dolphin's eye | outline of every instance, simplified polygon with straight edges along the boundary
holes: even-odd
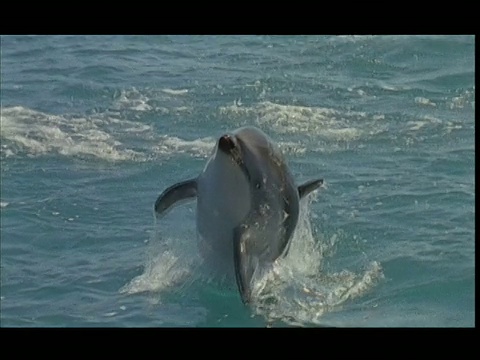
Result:
[[[223,135],[219,140],[219,148],[223,151],[230,151],[235,148],[235,142],[232,137],[228,135]]]

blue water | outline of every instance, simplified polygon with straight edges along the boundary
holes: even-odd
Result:
[[[474,36],[1,36],[1,326],[23,326],[146,326],[293,326],[387,327],[474,326],[475,218],[474,141],[475,133]],[[223,284],[203,274],[196,245],[194,201],[176,208],[155,224],[153,202],[167,186],[200,174],[219,135],[247,124],[261,128],[280,146],[298,183],[320,176],[326,185],[302,203],[301,216],[288,257],[278,262],[257,285],[258,301],[245,308],[235,287]]]

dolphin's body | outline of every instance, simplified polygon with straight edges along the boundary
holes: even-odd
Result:
[[[173,205],[182,200],[197,198],[197,215],[196,219],[199,238],[199,248],[205,260],[220,273],[235,279],[243,302],[248,303],[251,299],[251,282],[256,271],[272,263],[278,258],[287,254],[292,236],[298,220],[300,199],[323,184],[322,178],[314,180],[297,187],[281,153],[274,143],[259,129],[251,127],[244,127],[219,138],[213,153],[201,174],[196,178],[178,183],[165,190],[155,202],[155,210],[157,217],[162,216]]]

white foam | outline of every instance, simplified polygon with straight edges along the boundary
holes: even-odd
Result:
[[[2,145],[1,150],[2,156],[9,157],[25,153],[29,156],[38,156],[52,153],[67,156],[90,156],[108,161],[123,161],[127,160],[144,161],[148,159],[169,156],[173,154],[185,153],[195,157],[206,157],[210,155],[215,143],[214,139],[210,137],[188,140],[173,136],[163,135],[156,139],[151,126],[140,122],[127,120],[112,116],[111,112],[84,117],[72,117],[53,115],[18,106],[2,109],[2,122],[1,131]],[[145,151],[129,149],[124,143],[126,138],[131,139],[137,139],[146,144]],[[179,111],[187,111],[187,109],[180,109]],[[177,111],[176,107],[171,111]]]
[[[4,208],[8,206],[10,204],[7,202],[1,201],[0,204],[0,208]]]
[[[420,119],[412,120],[407,122],[406,125],[407,126],[409,131],[417,131],[422,129],[427,126],[434,127],[441,125],[442,126],[446,126],[444,125],[449,123],[448,122],[444,122],[441,120],[437,118],[430,115],[426,115],[419,118]]]
[[[475,88],[474,86],[472,90],[466,90],[456,96],[452,97],[451,99],[447,101],[447,106],[451,109],[462,109],[469,105],[471,105],[472,110],[475,110]]]
[[[123,89],[116,94],[109,110],[112,111],[125,111],[125,110],[137,112],[151,112],[153,111],[165,114],[190,112],[191,108],[182,104],[183,105],[178,105],[172,106],[172,96],[181,96],[187,94],[189,90],[187,89],[180,89],[176,90],[167,88],[159,90],[147,89],[140,91],[134,87],[130,89]],[[171,106],[163,106],[158,103],[164,104],[168,104]]]
[[[367,96],[366,92],[364,90],[360,89],[358,89],[357,92],[358,95],[363,97]]]
[[[350,141],[358,139],[362,136],[362,133],[356,128],[351,127],[353,128],[330,129],[326,129],[323,133],[325,135],[330,138],[336,139],[338,141]]]
[[[389,127],[392,123],[386,119],[386,114],[368,114],[364,112],[335,109],[328,108],[278,104],[266,101],[248,106],[240,105],[236,102],[219,108],[219,113],[234,119],[238,118],[242,120],[249,118],[254,120],[259,127],[270,129],[276,133],[290,135],[300,134],[306,137],[316,139],[307,148],[311,151],[318,151],[325,152],[334,151],[338,148],[348,147],[350,142],[370,140],[378,134],[391,133]],[[462,128],[462,124],[443,121],[430,115],[423,115],[401,124],[400,132],[422,131],[441,126],[446,133]],[[474,108],[474,90],[466,91],[458,96],[453,98],[452,102],[447,102],[451,108],[462,108],[471,103]],[[294,143],[290,142],[283,144],[279,141],[280,147],[287,152],[292,149],[301,153],[306,151],[303,142]],[[436,103],[424,97],[417,97],[414,102],[422,106],[437,107]],[[328,146],[322,146],[323,142],[328,140]],[[365,145],[359,144],[359,148]]]
[[[119,95],[115,99],[111,107],[112,110],[123,110],[144,111],[148,111],[152,109],[152,107],[149,103],[151,100],[147,95],[139,91],[135,88],[127,90],[121,90]]]
[[[430,99],[423,97],[416,97],[414,100],[416,104],[431,106],[436,107],[436,103],[432,102]]]
[[[445,133],[450,133],[454,130],[458,130],[463,128],[463,126],[457,123],[452,123],[454,122],[447,121],[444,129]]]
[[[281,134],[304,134],[308,136],[318,136],[335,141],[351,141],[363,138],[368,138],[375,134],[384,130],[386,125],[381,120],[385,119],[377,115],[369,118],[365,112],[345,111],[337,110],[329,108],[279,104],[266,101],[250,106],[240,106],[236,103],[218,108],[220,113],[234,117],[250,117],[254,118],[260,127],[268,127]]]
[[[187,89],[180,89],[176,90],[167,88],[162,89],[163,92],[171,95],[183,95],[187,94],[189,90]]]
[[[293,154],[295,155],[300,154],[304,154],[306,151],[306,147],[298,143],[286,141],[281,141],[277,143],[283,154]]]
[[[172,136],[162,135],[159,142],[153,149],[156,154],[165,155],[176,153],[186,153],[196,157],[206,157],[210,155],[215,144],[215,140],[210,137],[192,140],[187,140]]]
[[[407,124],[407,126],[411,126],[409,128],[409,130],[414,131],[418,130],[424,127],[427,123],[426,121],[409,121]]]
[[[394,85],[383,83],[379,83],[380,87],[384,90],[397,92],[395,91],[401,91],[410,90],[411,88],[411,87],[404,85]]]
[[[1,121],[1,138],[7,141],[3,144],[7,147],[2,149],[6,156],[12,156],[24,151],[30,156],[36,156],[51,153],[55,153],[67,156],[91,156],[109,161],[134,160],[142,160],[145,156],[141,153],[125,147],[115,135],[125,133],[142,134],[151,130],[149,126],[141,123],[118,119],[102,114],[90,117],[70,118],[63,116],[48,114],[19,106],[2,108]],[[115,133],[108,129],[113,125],[117,128]]]

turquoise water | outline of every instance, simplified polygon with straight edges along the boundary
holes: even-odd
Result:
[[[474,326],[475,262],[474,222],[475,212],[475,99],[474,36],[1,36],[1,326],[85,326],[148,327],[167,326],[301,326],[379,327]],[[288,258],[277,263],[256,285],[257,301],[248,308],[243,305],[234,285],[220,283],[203,273],[196,247],[195,202],[181,205],[155,224],[152,204],[165,187],[200,174],[219,136],[243,125],[258,126],[279,144],[298,182],[321,176],[326,185],[302,203],[301,216]]]

